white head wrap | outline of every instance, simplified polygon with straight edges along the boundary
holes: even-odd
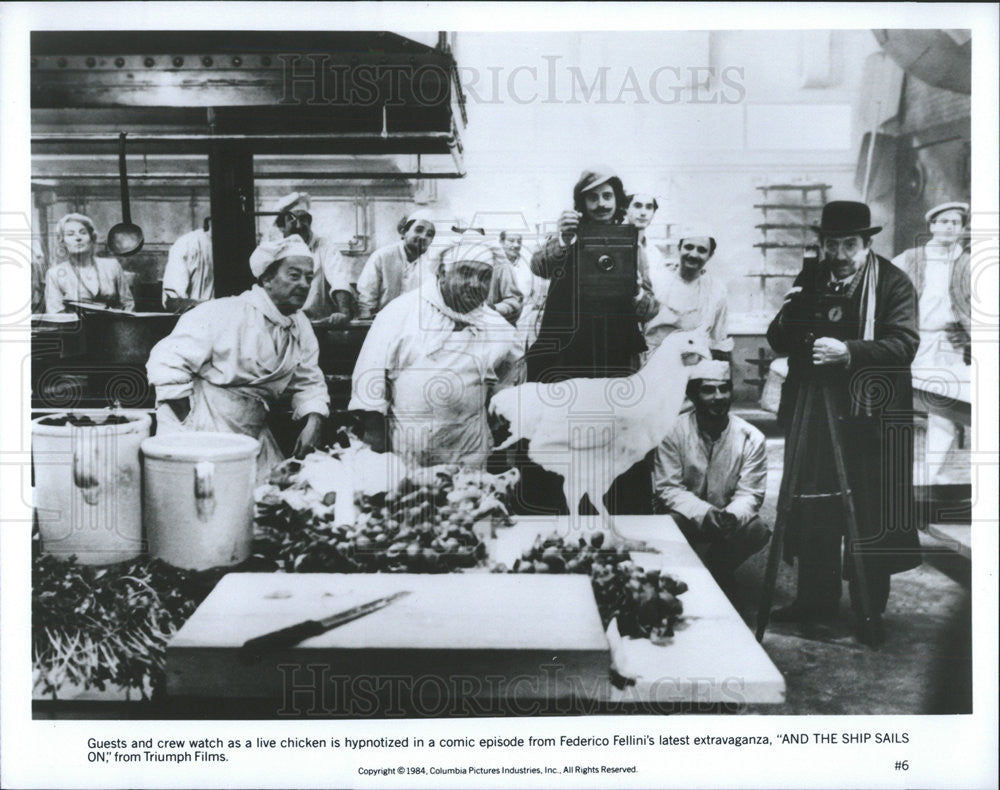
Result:
[[[440,261],[447,268],[460,261],[485,263],[493,268],[507,259],[501,246],[497,243],[485,240],[478,234],[474,236],[466,236],[455,242],[443,250],[440,256]]]
[[[314,256],[305,243],[298,235],[294,234],[288,237],[273,241],[262,242],[251,255],[249,261],[250,268],[254,278],[259,278],[273,262],[290,257],[297,256],[306,257],[314,261]]]
[[[731,380],[731,373],[730,362],[723,360],[713,360],[703,359],[690,370],[689,379],[694,379],[717,380],[727,381]]]

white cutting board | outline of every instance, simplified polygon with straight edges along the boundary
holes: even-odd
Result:
[[[297,687],[326,673],[341,683],[366,675],[375,683],[386,677],[411,681],[433,675],[427,686],[461,689],[463,694],[538,699],[605,695],[610,662],[609,649],[587,576],[470,573],[454,574],[227,574],[166,647],[168,694],[197,697],[279,698],[292,684]],[[378,611],[251,663],[240,662],[238,649],[248,639],[309,619],[317,619],[401,590],[412,592]],[[302,675],[302,667],[324,667]],[[334,682],[325,677],[316,683]]]

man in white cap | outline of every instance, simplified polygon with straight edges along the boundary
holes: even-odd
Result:
[[[267,411],[283,396],[290,395],[294,420],[306,420],[295,446],[296,456],[312,450],[319,440],[322,419],[329,415],[329,393],[318,363],[319,346],[308,319],[301,311],[312,281],[314,260],[306,244],[296,235],[260,245],[250,257],[250,269],[258,284],[240,295],[207,301],[182,315],[172,333],[154,346],[146,366],[149,383],[156,388],[158,433],[182,430],[236,432],[259,438],[263,447],[258,458],[258,482],[263,482],[282,455],[266,423]]]
[[[307,245],[314,258],[315,266],[313,282],[303,310],[312,321],[331,326],[338,326],[348,323],[357,311],[351,282],[352,264],[345,258],[328,237],[314,233],[312,215],[309,211],[310,199],[308,194],[295,192],[282,199],[277,206],[279,213],[274,225],[280,232],[282,239],[297,234]]]
[[[892,261],[909,275],[918,295],[920,343],[912,368],[914,375],[940,376],[942,369],[950,370],[961,380],[968,381],[971,358],[971,287],[970,254],[963,237],[969,214],[969,203],[950,201],[931,208],[925,215],[931,237],[926,244],[906,250]],[[927,441],[928,483],[969,483],[971,471],[962,427],[938,415],[930,414],[928,418]]]
[[[365,426],[365,439],[378,451],[391,450],[413,465],[427,466],[448,462],[483,468],[492,446],[492,437],[487,423],[486,406],[493,388],[505,383],[522,351],[517,341],[520,334],[486,303],[496,258],[495,247],[481,240],[463,239],[442,252],[435,276],[397,298],[378,313],[363,344],[353,375],[350,410],[360,412]]]
[[[416,209],[401,221],[397,227],[402,241],[377,249],[365,263],[357,282],[358,300],[362,317],[372,317],[399,295],[415,289],[425,280],[434,279],[434,272],[425,255],[437,232],[428,209]]]
[[[770,530],[758,516],[765,496],[767,465],[765,438],[759,430],[738,416],[729,414],[733,396],[729,361],[704,360],[692,371],[686,392],[695,410],[681,415],[657,450],[654,466],[654,492],[657,511],[670,513],[691,544],[704,558],[707,567],[727,594],[732,594],[735,571],[744,561],[764,547],[770,538]]]
[[[729,360],[734,344],[733,339],[728,335],[727,298],[725,287],[705,269],[716,250],[716,240],[705,230],[692,227],[687,229],[679,240],[680,265],[676,271],[664,271],[661,276],[653,280],[654,293],[659,304],[659,311],[643,328],[650,354],[660,345],[665,337],[675,331],[700,329],[707,336],[714,358]]]
[[[170,248],[162,282],[162,303],[165,308],[173,312],[184,312],[202,302],[212,299],[214,295],[214,277],[213,254],[210,217],[205,217],[202,228],[193,230],[180,236]]]

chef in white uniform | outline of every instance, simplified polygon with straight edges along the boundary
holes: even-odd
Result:
[[[367,260],[358,278],[357,291],[361,317],[370,318],[400,295],[418,288],[423,282],[434,280],[434,269],[427,253],[437,231],[429,210],[423,208],[414,210],[396,226],[402,241],[377,249]]]
[[[442,252],[435,277],[392,301],[379,312],[364,343],[354,371],[352,396],[348,409],[364,413],[366,439],[377,450],[392,450],[411,464],[427,466],[448,462],[483,468],[493,443],[486,416],[486,406],[492,389],[507,384],[523,348],[519,332],[486,303],[497,253],[492,245],[467,239],[453,245]]]
[[[315,265],[313,282],[303,310],[312,321],[330,326],[340,326],[348,323],[357,311],[351,277],[353,266],[349,259],[342,255],[336,244],[328,236],[317,234],[313,229],[313,218],[309,211],[310,197],[305,193],[294,192],[280,200],[275,209],[280,213],[274,223],[281,235],[272,240],[297,234],[308,246],[314,258]]]
[[[283,457],[265,421],[268,410],[281,396],[290,394],[294,420],[306,420],[295,446],[296,456],[312,450],[319,440],[322,418],[329,416],[329,393],[318,363],[319,347],[311,325],[301,309],[310,288],[315,263],[307,246],[297,235],[274,242],[263,242],[250,257],[250,268],[258,283],[242,294],[202,303],[180,317],[174,331],[155,346],[146,365],[149,382],[156,388],[158,433],[182,430],[236,432],[259,438],[262,447],[258,462],[258,482],[262,482]]]
[[[925,215],[931,237],[926,244],[905,251],[893,259],[894,263],[911,277],[918,294],[920,345],[911,367],[914,377],[947,382],[959,393],[970,382],[971,281],[970,268],[970,252],[965,241],[965,228],[968,221],[969,203],[950,201],[931,208]],[[933,484],[968,484],[971,478],[970,456],[962,428],[941,415],[929,414],[927,429],[927,482]]]
[[[680,265],[676,272],[664,270],[659,278],[651,280],[654,294],[659,304],[659,311],[643,328],[650,355],[660,345],[665,337],[675,331],[701,330],[708,339],[713,358],[728,360],[735,344],[728,332],[726,287],[707,271],[707,264],[716,251],[716,240],[703,230],[689,229],[679,241]]]
[[[193,230],[180,236],[170,248],[162,282],[162,303],[166,309],[177,312],[183,312],[202,302],[212,299],[214,295],[214,278],[213,253],[210,218],[205,218],[202,229]]]

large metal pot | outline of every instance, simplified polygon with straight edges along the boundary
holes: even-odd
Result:
[[[87,358],[96,364],[110,364],[119,363],[145,365],[153,346],[172,331],[179,317],[173,313],[131,313],[77,304],[77,310],[82,314]]]

